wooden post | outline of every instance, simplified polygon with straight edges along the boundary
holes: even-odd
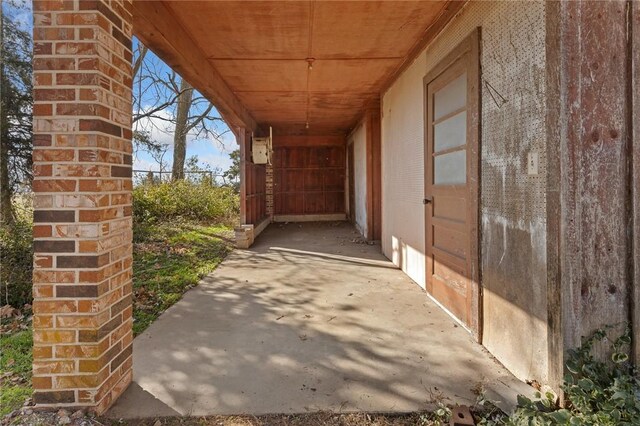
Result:
[[[636,366],[640,366],[640,239],[640,3],[636,1],[630,1],[630,23],[631,39],[630,43],[631,65],[630,87],[632,88],[631,95],[631,109],[630,113],[632,142],[631,143],[631,169],[632,175],[631,180],[633,221],[632,219],[633,241],[633,269],[634,273],[632,283],[633,287],[632,298],[632,324],[635,338],[633,342],[633,355]]]
[[[237,130],[237,139],[240,150],[240,224],[247,224],[247,181],[246,183],[247,175],[247,154],[246,141],[247,133],[243,127]]]
[[[637,82],[633,84],[631,69],[638,74],[638,34],[629,39],[629,29],[638,27],[637,5],[624,1],[600,2],[576,2],[565,0],[547,3],[547,92],[548,106],[547,121],[548,151],[547,216],[548,308],[550,380],[557,387],[561,382],[568,349],[579,346],[583,338],[604,325],[632,323],[634,328],[635,357],[638,361],[638,308],[634,300],[638,299],[637,245],[638,237],[638,171],[632,166],[638,158],[637,121],[633,119],[632,100],[638,96]],[[596,348],[597,355],[603,358],[608,356],[604,348]]]

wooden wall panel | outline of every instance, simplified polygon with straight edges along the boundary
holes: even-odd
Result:
[[[253,164],[251,160],[251,138],[249,133],[246,133],[243,140],[239,140],[241,147],[241,163],[242,167],[241,174],[241,219],[244,224],[259,224],[266,216],[266,166]]]
[[[308,169],[304,171],[304,192],[322,192],[324,187],[323,184],[323,179],[324,173],[322,169]]]
[[[345,208],[345,199],[344,192],[325,192],[325,209],[326,213],[344,213],[346,209]]]
[[[300,137],[290,136],[274,137],[274,210],[276,215],[311,215],[345,213],[345,151],[344,138],[332,136],[323,137],[319,136],[304,136]]]

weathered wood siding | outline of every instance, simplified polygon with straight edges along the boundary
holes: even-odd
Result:
[[[550,353],[554,357],[551,368],[556,382],[561,378],[566,350],[579,345],[582,339],[604,325],[632,323],[634,327],[635,355],[637,362],[638,316],[638,141],[638,5],[628,1],[594,2],[572,2],[552,3],[548,19],[549,99],[548,118],[549,149],[548,220],[554,239],[549,245],[549,288]],[[597,348],[603,358],[607,355],[604,348]]]

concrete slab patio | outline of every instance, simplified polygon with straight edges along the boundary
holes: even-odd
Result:
[[[529,392],[530,388],[512,376],[443,311],[429,299],[426,293],[380,254],[379,246],[364,244],[350,223],[271,224],[250,250],[235,250],[219,267],[134,341],[134,382],[107,415],[118,418],[127,418],[178,415],[293,413],[319,410],[403,412],[429,408],[440,395],[449,403],[470,404],[474,399],[473,388],[483,381],[490,397],[504,401],[513,400],[518,392]]]

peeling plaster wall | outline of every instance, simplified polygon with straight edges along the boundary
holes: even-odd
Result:
[[[382,133],[383,219],[382,246],[384,254],[420,285],[425,286],[424,231],[424,208],[422,204],[424,181],[424,122],[423,76],[476,27],[481,27],[482,106],[480,216],[482,285],[483,289],[483,344],[518,377],[547,382],[546,248],[545,161],[546,137],[545,126],[545,5],[543,1],[530,2],[470,2],[436,39],[396,81],[382,98]],[[529,151],[539,155],[539,172],[537,176],[528,176],[526,166]]]
[[[356,226],[360,233],[367,236],[367,205],[366,207],[367,188],[366,149],[366,126],[360,125],[351,136],[354,146],[354,175],[355,197],[355,212]]]

